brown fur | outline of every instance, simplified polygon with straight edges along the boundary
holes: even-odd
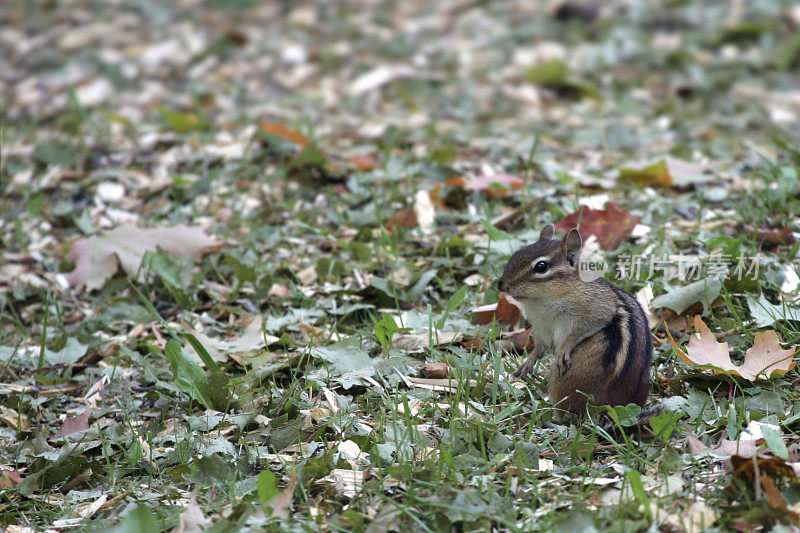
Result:
[[[536,344],[535,351],[515,374],[522,376],[531,373],[537,360],[549,349],[555,351],[556,359],[551,367],[549,393],[551,400],[561,409],[580,415],[584,414],[588,395],[593,398],[593,405],[623,405],[634,403],[643,406],[649,392],[652,345],[646,316],[635,298],[603,279],[588,282],[581,280],[575,267],[581,244],[580,235],[574,229],[561,241],[552,239],[552,226],[546,226],[542,231],[540,240],[520,250],[513,255],[498,283],[499,288],[521,302],[525,316],[531,324]],[[545,273],[535,273],[533,267],[543,256],[550,267]]]

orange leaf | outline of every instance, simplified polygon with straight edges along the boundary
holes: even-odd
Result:
[[[682,359],[689,365],[710,366],[716,374],[731,374],[739,376],[750,381],[754,381],[760,377],[768,378],[773,373],[783,375],[797,365],[792,359],[795,350],[785,350],[780,347],[778,335],[775,331],[771,330],[756,333],[753,346],[746,351],[743,365],[736,365],[731,361],[728,343],[719,343],[714,335],[699,316],[694,316],[693,323],[697,332],[690,337],[686,355],[681,354]]]
[[[500,293],[499,299],[497,304],[490,304],[474,309],[472,313],[472,324],[484,325],[492,322],[493,317],[496,317],[499,323],[512,325],[517,323],[521,317],[521,310],[518,302],[511,297],[504,293]]]
[[[365,171],[372,170],[380,167],[380,163],[372,157],[366,156],[357,156],[359,155],[351,157],[351,162],[355,165],[358,170]]]
[[[611,202],[607,202],[605,211],[583,206],[578,211],[567,216],[555,225],[556,229],[565,233],[577,226],[580,219],[580,232],[583,239],[593,235],[597,238],[601,248],[607,251],[615,250],[625,240],[629,237],[633,229],[642,218],[634,215]]]
[[[311,144],[311,142],[307,137],[300,133],[287,127],[283,122],[272,123],[263,121],[259,124],[264,132],[278,136],[298,145],[305,147]]]

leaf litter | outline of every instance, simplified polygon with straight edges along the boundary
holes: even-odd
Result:
[[[364,527],[494,529],[677,529],[770,527],[796,518],[797,390],[796,268],[798,228],[797,43],[792,34],[800,19],[793,6],[689,2],[642,11],[621,1],[590,8],[575,2],[468,5],[422,2],[338,6],[212,1],[136,6],[65,0],[31,12],[13,4],[0,8],[5,67],[0,83],[5,105],[0,203],[0,527],[53,528],[79,527],[194,530],[201,528],[360,529]],[[545,361],[529,383],[509,381],[507,374],[532,347],[528,325],[493,285],[511,252],[534,240],[545,222],[580,228],[588,247],[611,266],[605,277],[642,296],[656,335],[653,401],[678,398],[677,413],[654,421],[655,440],[622,439],[613,444],[593,422],[552,428]],[[697,363],[743,377],[724,384],[677,361],[670,338]],[[721,448],[725,440],[756,448],[760,475],[740,469],[754,461]],[[679,337],[690,317],[699,312],[718,335]],[[715,250],[726,272],[698,273]],[[654,268],[662,257],[690,265],[690,270]],[[691,439],[720,452],[694,458]],[[759,274],[737,275],[736,264],[758,264]],[[639,276],[627,267],[631,256],[644,259]],[[438,365],[437,375],[415,376],[424,364]]]

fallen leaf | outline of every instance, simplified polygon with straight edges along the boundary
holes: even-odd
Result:
[[[733,454],[730,458],[734,476],[744,480],[748,484],[752,484],[755,479],[756,472],[763,475],[778,476],[784,476],[790,479],[798,479],[798,472],[800,472],[800,464],[791,462],[774,456],[767,452],[757,452],[759,453],[749,455]]]
[[[355,498],[357,494],[361,492],[365,474],[364,470],[360,470],[333,468],[329,475],[324,478],[319,480],[319,483],[328,485],[334,487],[337,492],[343,496],[349,498]]]
[[[621,167],[619,170],[619,176],[621,181],[631,181],[640,186],[658,186],[666,188],[672,186],[672,180],[665,161],[661,160],[653,164],[641,168]]]
[[[658,186],[664,188],[673,186],[684,187],[695,183],[709,181],[711,176],[705,174],[704,168],[698,164],[668,156],[651,164],[641,167],[620,167],[619,172],[620,180],[632,182],[641,186]]]
[[[411,66],[405,65],[381,65],[370,71],[363,74],[354,80],[349,86],[348,91],[351,96],[358,96],[383,86],[397,79],[410,77],[414,74],[414,70]]]
[[[0,468],[0,489],[4,489],[9,487],[12,485],[20,483],[24,479],[21,475],[14,471],[4,468]]]
[[[743,365],[736,365],[731,361],[728,343],[720,343],[708,327],[699,316],[694,316],[693,323],[697,332],[690,337],[686,355],[682,351],[681,356],[686,364],[707,367],[711,367],[715,374],[731,374],[739,376],[753,382],[761,376],[768,378],[773,374],[784,375],[797,364],[791,359],[795,350],[785,350],[780,347],[778,335],[773,330],[757,332],[754,341],[754,345],[746,351]]]
[[[219,245],[214,239],[208,236],[202,227],[180,225],[173,227],[144,229],[131,225],[123,225],[112,230],[74,242],[66,256],[67,260],[76,264],[75,269],[64,276],[67,282],[78,291],[85,289],[89,291],[101,288],[116,272],[119,266],[131,277],[143,274],[138,271],[144,254],[149,251],[155,252],[159,248],[178,256],[188,256],[198,259],[206,252]]]
[[[184,510],[179,516],[179,524],[172,529],[172,533],[199,533],[206,530],[212,523],[206,518],[202,510],[196,500],[196,491],[191,494],[190,502]]]
[[[89,420],[92,410],[87,408],[80,414],[74,417],[70,417],[66,418],[62,426],[53,436],[54,439],[70,435],[77,432],[85,430],[89,427]]]
[[[781,305],[777,305],[770,303],[762,293],[757,300],[749,295],[747,297],[749,310],[759,327],[765,327],[773,325],[778,321],[795,321],[800,322],[800,307],[796,307],[790,306],[785,303]]]
[[[29,422],[27,415],[19,413],[19,412],[11,408],[0,405],[0,420],[9,426],[13,428],[18,432],[23,432],[28,430]]]
[[[497,304],[490,304],[479,307],[473,310],[471,322],[477,325],[483,325],[491,323],[494,317],[497,317],[497,322],[514,326],[521,319],[521,308],[518,302],[505,293],[500,293],[499,299]]]
[[[607,202],[605,210],[598,210],[582,206],[578,211],[567,216],[561,220],[555,225],[556,229],[565,233],[577,226],[580,220],[580,232],[584,241],[590,236],[595,235],[602,249],[608,251],[616,250],[622,242],[628,238],[641,218],[619,207],[612,202]]]
[[[794,294],[800,285],[800,277],[792,265],[786,264],[783,269],[784,279],[781,288],[781,292],[787,294]]]
[[[407,207],[400,209],[390,216],[386,223],[386,227],[387,231],[392,232],[400,228],[411,228],[417,225],[417,216],[414,207]]]
[[[492,174],[488,175],[483,175],[464,181],[463,187],[468,190],[483,191],[491,198],[497,195],[504,195],[513,190],[517,190],[522,188],[524,184],[523,180],[517,176],[501,174]]]
[[[269,344],[278,342],[279,338],[272,335],[262,333],[263,319],[260,315],[256,315],[238,338],[226,339],[214,338],[200,332],[191,332],[206,350],[214,361],[225,363],[229,358],[243,365],[248,363],[248,356],[255,352],[265,349],[265,341]],[[201,366],[205,366],[200,357],[189,343],[186,349],[187,353]]]
[[[265,132],[282,138],[300,146],[303,147],[309,146],[311,143],[310,139],[304,135],[286,126],[284,123],[280,122],[273,123],[262,121],[260,124],[261,129]]]
[[[719,278],[713,277],[694,282],[682,287],[678,287],[663,295],[657,297],[651,300],[650,305],[652,309],[666,307],[674,311],[679,315],[682,314],[693,305],[699,303],[703,304],[703,309],[707,310],[711,308],[711,304],[720,294],[722,287],[722,282]]]
[[[797,365],[792,359],[795,349],[785,350],[780,346],[778,334],[773,330],[760,331],[755,334],[753,346],[746,351],[744,364],[739,369],[739,373],[749,370],[756,376],[762,373],[784,375]]]
[[[784,245],[793,245],[797,240],[790,228],[786,226],[779,228],[771,228],[762,226],[757,229],[745,224],[744,228],[747,233],[755,235],[758,242],[764,246],[773,247]]]
[[[717,519],[716,512],[710,507],[706,505],[700,500],[691,504],[684,514],[684,525],[686,533],[700,533],[707,530]]]
[[[452,344],[460,341],[463,335],[461,332],[445,332],[439,331],[432,335],[428,331],[421,333],[403,333],[397,336],[393,341],[393,345],[398,348],[410,351],[419,351],[430,346],[442,346]]]
[[[433,379],[441,379],[447,377],[449,369],[448,363],[439,363],[428,363],[424,365],[420,368],[420,377],[424,378]]]
[[[354,164],[358,170],[365,171],[372,170],[380,167],[380,163],[372,157],[368,156],[353,156],[350,160],[352,164]]]

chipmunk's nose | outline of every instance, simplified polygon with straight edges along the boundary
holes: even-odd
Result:
[[[502,292],[506,292],[508,288],[508,283],[501,278],[501,279],[498,280],[497,285],[498,290]]]

